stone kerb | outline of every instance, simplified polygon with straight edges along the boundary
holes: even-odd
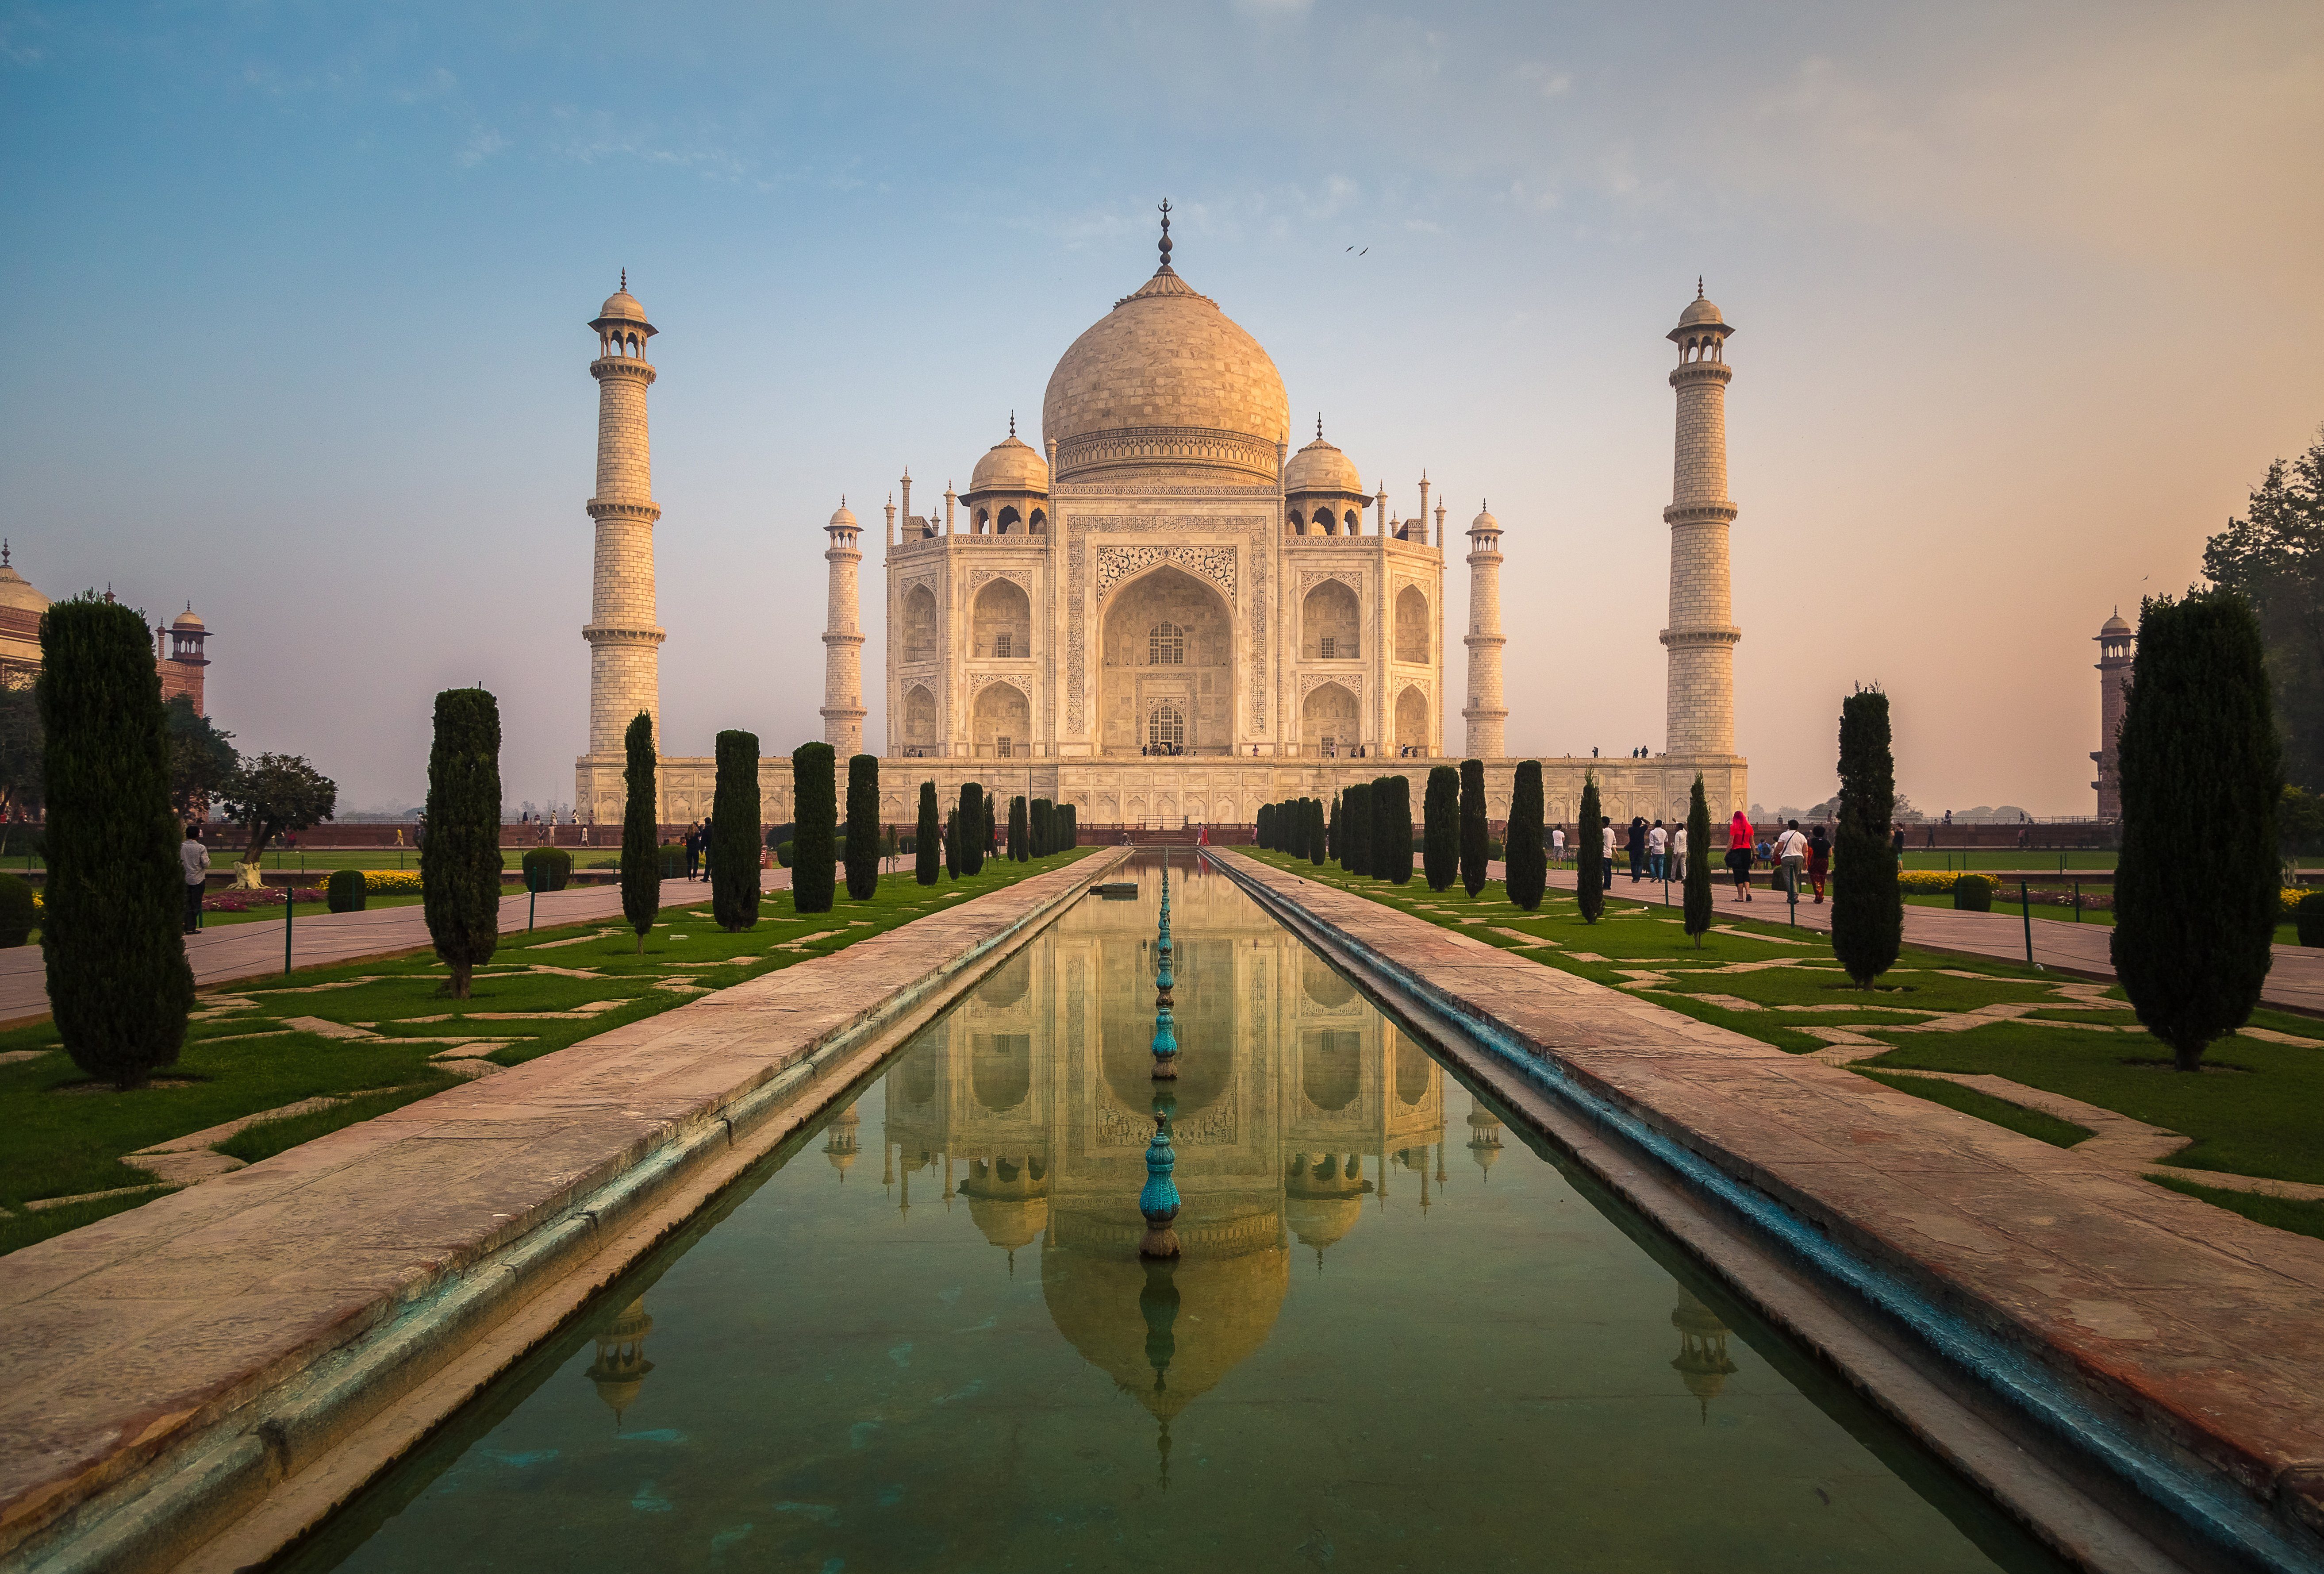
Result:
[[[19,1347],[43,1353],[0,1400],[0,1564],[124,1570],[167,1568],[594,1253],[687,1174],[782,1109],[817,1065],[943,1000],[992,953],[1034,931],[1129,852],[1111,849],[888,931],[335,1133],[205,1184],[19,1251],[7,1258],[0,1304]],[[846,1090],[837,1078],[812,1096],[818,1104]]]
[[[2313,1379],[2324,1357],[2324,1244],[2259,1226],[2041,1143],[1641,1000],[1234,853],[1212,856],[1268,904],[1411,991],[1440,1018],[1512,1044],[1521,1064],[1633,1153],[1679,1164],[1678,1176],[1793,1255],[1939,1367],[1989,1393],[2049,1449],[2092,1459],[2128,1492],[2245,1549],[2259,1567],[2312,1568],[2324,1561],[2324,1393]],[[1833,1279],[1816,1254],[1870,1272]],[[2186,1290],[2200,1285],[2203,1307],[2190,1308]]]

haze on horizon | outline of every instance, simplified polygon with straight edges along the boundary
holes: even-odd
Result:
[[[1729,319],[1738,738],[1759,803],[1812,803],[1831,793],[1838,702],[1857,682],[1883,684],[1895,706],[1900,787],[1924,810],[2013,802],[2042,814],[2091,813],[2098,624],[2198,577],[2202,543],[2323,421],[2324,9],[2289,5],[2021,8],[1425,6],[1228,2],[1182,6],[619,6],[20,5],[0,10],[0,142],[14,372],[0,393],[0,522],[18,569],[52,598],[106,585],[158,618],[190,600],[213,627],[210,708],[243,747],[308,755],[355,809],[420,799],[434,692],[480,680],[502,698],[508,801],[566,801],[586,735],[595,309],[623,268],[659,329],[652,400],[665,753],[706,754],[719,727],[750,727],[771,755],[819,734],[824,523],[843,493],[869,527],[907,464],[927,500],[1039,404],[1049,369],[1074,337],[1152,271],[1154,203],[1171,199],[1178,271],[1265,344],[1286,380],[1299,441],[1313,416],[1407,515],[1424,468],[1462,525],[1485,498],[1503,523],[1510,751],[1619,755],[1662,740],[1674,321],[1701,277]],[[1447,575],[1448,744],[1457,749],[1466,580],[1456,539]],[[868,737],[881,737],[878,552],[866,551]]]

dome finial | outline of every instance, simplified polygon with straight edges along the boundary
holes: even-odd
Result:
[[[626,292],[626,270],[625,266],[621,269],[620,282],[620,290]]]
[[[1013,409],[1010,413],[1009,423],[1009,435],[1012,440],[1016,437],[1016,426]]]
[[[1170,254],[1174,246],[1169,235],[1171,205],[1166,197],[1159,206],[1161,232],[1158,246],[1160,257],[1160,266],[1157,272],[1168,272],[1170,265]]]
[[[1698,275],[1698,300],[1704,299],[1704,293],[1703,276]]]
[[[9,544],[5,538],[0,538],[0,567],[9,567]]]
[[[1319,411],[1316,422],[1316,437],[1319,441],[1323,439],[1323,418]]]

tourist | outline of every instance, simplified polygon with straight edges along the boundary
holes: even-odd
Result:
[[[1672,832],[1668,857],[1670,866],[1675,870],[1675,877],[1683,880],[1685,876],[1688,845],[1688,833],[1685,821],[1675,822]]]
[[[1553,829],[1551,836],[1551,846],[1553,861],[1562,866],[1564,858],[1566,841],[1565,832],[1562,823]]]
[[[1808,845],[1795,819],[1789,821],[1776,839],[1775,849],[1784,890],[1794,905],[1800,893],[1801,879]]]
[[[1604,889],[1610,890],[1613,880],[1614,857],[1616,836],[1611,825],[1610,816],[1601,816],[1601,866]]]
[[[700,822],[696,822],[684,834],[683,842],[686,856],[686,878],[690,881],[696,880],[700,872],[705,847]]]
[[[1745,903],[1752,900],[1749,879],[1753,858],[1753,829],[1744,812],[1738,809],[1732,818],[1729,829],[1729,849],[1724,861],[1731,875],[1739,899]]]
[[[1659,817],[1654,821],[1647,833],[1646,843],[1651,878],[1657,881],[1667,880],[1668,833]]]
[[[1831,843],[1824,826],[1818,823],[1808,837],[1807,872],[1812,886],[1814,903],[1821,904],[1825,901],[1824,888],[1828,875]]]
[[[186,884],[182,932],[192,935],[202,927],[202,904],[210,862],[207,847],[200,840],[198,825],[188,823],[185,828],[185,838],[180,849],[181,866]]]
[[[1901,825],[1894,829],[1892,836],[1892,851],[1900,861],[1904,849],[1905,833]]]
[[[1638,883],[1642,875],[1646,845],[1645,819],[1635,816],[1628,828],[1626,844],[1630,878],[1634,884]]]

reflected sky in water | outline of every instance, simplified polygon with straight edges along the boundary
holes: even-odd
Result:
[[[1136,900],[1086,899],[914,1041],[810,1137],[770,1161],[316,1539],[291,1566],[365,1570],[768,1569],[822,1570],[1127,1569],[2052,1570],[2053,1563],[1848,1395],[1747,1318],[1635,1219],[1528,1142],[1225,880],[1173,865],[1178,1065],[1174,1126],[1183,1258],[1156,1265],[1137,1257],[1150,1114],[1157,869],[1141,868]]]

